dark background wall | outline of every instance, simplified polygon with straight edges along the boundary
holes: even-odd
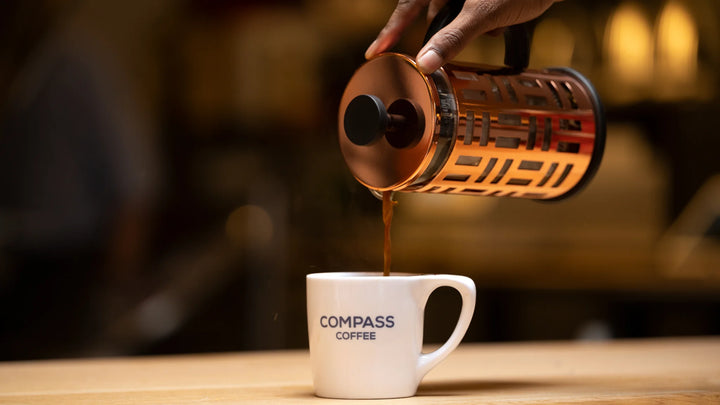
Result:
[[[381,268],[382,228],[380,202],[350,176],[337,147],[337,104],[348,78],[363,61],[363,53],[393,10],[393,2],[321,0],[259,2],[164,0],[152,2],[3,1],[0,11],[0,360],[58,357],[294,348],[307,347],[304,274],[321,271]],[[401,194],[393,226],[394,267],[398,271],[460,273],[474,278],[479,291],[476,315],[465,341],[501,341],[547,339],[599,339],[720,333],[720,164],[716,158],[720,145],[716,122],[720,114],[720,7],[712,0],[674,1],[564,1],[553,6],[536,24],[530,67],[572,66],[594,82],[607,109],[608,135],[605,157],[595,180],[579,196],[554,204],[495,198]],[[448,336],[459,307],[453,291],[437,290],[427,309],[426,342],[438,342]],[[459,56],[459,60],[501,64],[502,39],[480,37]],[[418,51],[425,28],[421,20],[409,30],[395,50],[413,55]]]

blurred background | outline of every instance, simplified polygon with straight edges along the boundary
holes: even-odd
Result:
[[[309,272],[382,268],[382,204],[350,176],[337,145],[337,108],[344,86],[396,4],[385,0],[274,0],[256,1],[210,0],[97,1],[81,0],[4,0],[0,5],[0,360],[292,348],[307,348],[304,275]],[[551,204],[503,198],[400,194],[393,224],[393,263],[395,271],[456,273],[473,277],[478,287],[478,304],[466,341],[621,338],[720,334],[720,132],[720,3],[713,0],[598,0],[559,2],[536,24],[530,67],[572,66],[594,82],[607,109],[608,133],[604,160],[594,181],[577,197]],[[433,294],[426,313],[426,342],[439,342],[448,337],[459,309],[458,295],[441,289]],[[503,57],[503,38],[481,37],[457,59],[499,65]],[[416,55],[424,35],[425,21],[417,21],[394,50]]]

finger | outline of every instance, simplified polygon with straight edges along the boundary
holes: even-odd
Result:
[[[438,69],[447,61],[451,59],[455,56],[474,38],[480,34],[498,27],[493,27],[486,18],[481,17],[489,14],[482,12],[477,14],[477,11],[469,12],[466,5],[456,19],[434,35],[420,51],[417,57],[417,61],[420,68],[424,73],[431,73]]]
[[[396,43],[404,30],[419,14],[421,10],[428,6],[430,0],[399,0],[397,6],[385,26],[380,32],[375,41],[370,45],[365,54],[365,58],[370,58],[388,49]]]

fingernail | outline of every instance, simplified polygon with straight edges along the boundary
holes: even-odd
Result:
[[[368,59],[374,56],[375,56],[376,51],[378,46],[378,40],[376,39],[377,40],[373,41],[367,49],[365,53],[365,58]]]
[[[424,53],[418,58],[417,62],[420,69],[423,73],[429,74],[440,68],[443,63],[443,59],[435,50],[431,49]]]

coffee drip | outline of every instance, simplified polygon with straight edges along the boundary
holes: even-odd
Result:
[[[384,230],[383,269],[383,276],[390,276],[391,264],[391,243],[390,232],[394,206],[398,203],[392,200],[392,191],[385,191],[382,195],[382,215],[384,226]]]

